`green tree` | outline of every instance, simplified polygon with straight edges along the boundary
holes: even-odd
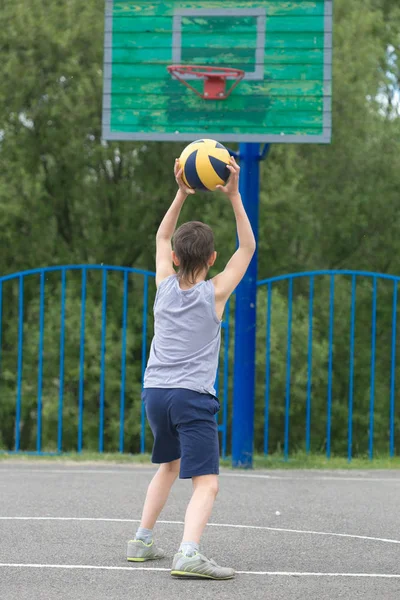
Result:
[[[101,263],[154,269],[154,233],[176,189],[172,174],[173,160],[184,144],[160,143],[105,143],[101,141],[102,83],[104,5],[94,0],[28,0],[4,0],[0,17],[0,47],[2,51],[0,99],[0,274],[7,274],[46,265]],[[262,170],[259,255],[259,276],[263,278],[279,274],[320,269],[355,269],[399,273],[400,210],[398,200],[400,185],[399,85],[400,13],[397,0],[334,0],[334,54],[333,143],[329,146],[274,146]],[[0,368],[0,444],[10,449],[14,444],[18,316],[18,279],[3,284],[2,346]],[[334,451],[345,452],[348,396],[350,281],[339,278],[336,285],[333,378],[332,437]],[[357,304],[354,420],[354,451],[364,453],[368,444],[368,412],[370,392],[371,312],[372,282],[359,281]],[[59,387],[60,277],[53,275],[46,280],[45,342],[43,396],[43,444],[54,449]],[[101,281],[92,273],[88,288],[84,428],[86,447],[97,448],[98,438],[101,299]],[[308,281],[298,279],[294,285],[294,304],[291,425],[291,449],[304,447],[306,382]],[[35,447],[38,349],[38,279],[26,282],[24,302],[24,340],[23,402],[21,440],[25,448]],[[328,279],[318,282],[314,308],[313,421],[312,449],[325,448],[329,293]],[[121,326],[121,280],[112,280],[107,299],[106,446],[112,450],[118,447]],[[126,413],[127,450],[139,450],[142,294],[142,280],[131,277],[129,287],[128,379]],[[68,283],[68,305],[66,326],[64,450],[76,446],[79,371],[80,277],[71,277]],[[392,298],[393,286],[379,284],[377,333],[375,439],[380,449],[387,450]],[[288,291],[277,285],[273,295],[271,407],[270,450],[282,448],[286,358],[285,335]],[[196,194],[183,209],[182,220],[202,219],[214,227],[219,257],[216,268],[222,268],[235,246],[234,220],[228,201],[218,194]],[[260,289],[257,353],[256,446],[263,449],[265,358],[265,291]],[[151,286],[150,308],[155,291]]]

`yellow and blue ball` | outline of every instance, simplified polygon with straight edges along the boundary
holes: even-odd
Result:
[[[230,162],[230,155],[227,149],[217,141],[209,139],[202,139],[189,144],[182,153],[179,160],[181,168],[183,169],[183,179],[186,185],[193,189],[205,191],[214,191],[217,185],[224,185],[229,178],[230,172],[227,166]]]

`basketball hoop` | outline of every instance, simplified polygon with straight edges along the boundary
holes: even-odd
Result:
[[[170,74],[176,79],[185,85],[200,97],[206,100],[224,100],[229,97],[232,92],[244,77],[246,73],[242,70],[232,68],[194,65],[172,65],[167,67]],[[202,93],[189,83],[185,76],[190,76],[191,79],[195,78],[204,79],[204,91]],[[235,81],[228,90],[227,88],[227,79],[234,79]]]

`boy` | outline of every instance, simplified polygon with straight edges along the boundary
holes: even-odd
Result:
[[[192,479],[193,493],[186,512],[183,539],[179,550],[173,560],[171,575],[179,577],[198,577],[223,580],[233,578],[235,574],[233,569],[221,567],[201,554],[199,550],[200,538],[209,519],[218,490],[219,458],[218,430],[215,415],[220,408],[214,389],[220,346],[221,322],[226,302],[245,274],[256,248],[255,240],[250,223],[243,206],[238,186],[240,168],[232,157],[229,167],[231,174],[226,186],[218,186],[230,199],[236,219],[239,247],[222,272],[211,280],[206,280],[209,268],[215,264],[216,255],[212,230],[201,222],[187,222],[174,233],[181,209],[187,197],[195,192],[184,185],[178,160],[175,164],[175,175],[179,190],[156,235],[156,277],[157,293],[154,306],[155,331],[144,381],[143,399],[154,438],[152,461],[161,465],[148,488],[140,526],[135,539],[128,543],[128,561],[142,561],[164,558],[165,553],[153,544],[152,531],[177,477]],[[174,252],[170,246],[173,238]]]

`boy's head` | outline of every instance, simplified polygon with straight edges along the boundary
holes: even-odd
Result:
[[[173,237],[173,248],[174,246],[173,258],[174,264],[179,267],[178,276],[190,283],[194,283],[199,274],[207,271],[214,264],[217,255],[214,249],[214,237],[212,229],[208,226],[200,222],[193,221],[184,224],[177,229]]]

